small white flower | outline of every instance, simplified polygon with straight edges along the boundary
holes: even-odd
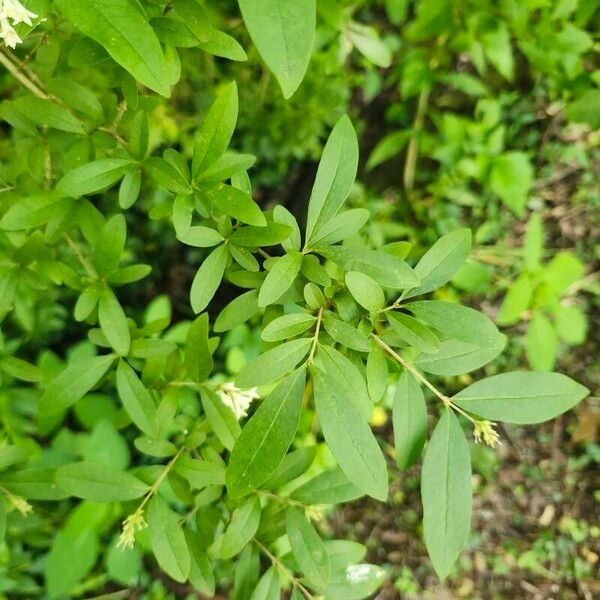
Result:
[[[138,509],[136,512],[128,516],[122,523],[122,532],[119,538],[117,545],[118,548],[124,550],[133,548],[135,543],[135,533],[147,526],[144,519],[142,510]]]
[[[16,510],[20,512],[22,516],[26,517],[33,509],[31,505],[22,497],[11,494],[7,497]]]
[[[2,38],[7,46],[14,49],[16,45],[22,43],[22,40],[19,36],[16,31],[5,18],[0,18],[0,38]]]
[[[18,0],[4,0],[0,12],[0,19],[11,19],[14,25],[21,23],[25,23],[29,26],[32,26],[32,20],[38,16],[24,7]]]
[[[495,429],[496,423],[486,420],[476,420],[474,423],[475,428],[473,433],[476,443],[480,443],[483,442],[493,448],[500,443],[499,440],[499,435]]]
[[[237,387],[232,382],[228,382],[221,385],[217,392],[223,404],[231,408],[238,420],[246,416],[249,407],[252,401],[260,398],[256,387],[247,390],[243,390]]]

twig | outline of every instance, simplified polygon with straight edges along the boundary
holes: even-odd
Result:
[[[318,313],[316,326],[315,331],[308,359],[306,364],[312,364],[317,345],[318,345],[318,341],[320,330],[322,320],[323,308],[320,308]]]
[[[45,99],[51,98],[45,93],[35,84],[22,73],[19,70],[3,51],[0,51],[0,63],[5,66],[8,71],[23,85],[38,97]]]

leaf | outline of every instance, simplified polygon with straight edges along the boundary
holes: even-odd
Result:
[[[42,371],[36,366],[28,362],[13,356],[7,355],[0,359],[0,368],[6,373],[22,381],[33,382],[38,382],[42,380]]]
[[[228,256],[227,246],[223,244],[212,251],[199,268],[192,283],[190,295],[191,304],[192,308],[196,314],[202,312],[209,304],[221,282],[227,264]]]
[[[256,533],[260,521],[261,511],[260,501],[258,497],[254,496],[238,509],[234,511],[231,521],[224,533],[221,541],[220,550],[220,557],[224,559],[230,559],[241,551],[248,543]]]
[[[297,488],[290,494],[290,498],[308,505],[329,504],[338,504],[352,501],[363,496],[364,492],[351,483],[339,466],[323,472],[304,483]]]
[[[316,18],[316,0],[238,0],[244,22],[259,53],[280,84],[284,98],[289,99],[298,88],[306,72],[312,51],[315,36]]]
[[[383,309],[385,305],[385,297],[383,291],[377,282],[367,275],[359,272],[352,271],[345,273],[345,282],[348,289],[353,297],[360,305],[371,313],[377,313]]]
[[[204,51],[216,56],[223,57],[233,61],[247,61],[247,56],[244,50],[235,38],[219,30],[212,29],[210,38],[207,42],[201,43],[199,47]]]
[[[188,331],[185,346],[184,362],[188,375],[191,380],[202,384],[208,377],[213,370],[214,364],[209,339],[209,317],[207,313],[203,313],[193,322]]]
[[[245,366],[236,379],[236,385],[242,388],[249,388],[266,384],[274,381],[293,370],[309,351],[312,342],[312,338],[302,338],[281,344],[265,352]]]
[[[66,197],[73,197],[77,198],[85,195],[94,194],[109,188],[122,178],[133,164],[133,160],[113,158],[115,159],[103,159],[88,163],[69,171],[58,183],[56,187],[57,193]]]
[[[278,223],[269,223],[264,227],[256,227],[250,226],[237,229],[229,238],[230,242],[239,246],[248,247],[253,247],[272,246],[281,243],[286,240],[294,233],[294,229],[290,226]]]
[[[268,273],[260,289],[258,301],[259,307],[263,307],[276,302],[292,285],[299,273],[302,261],[302,254],[297,251],[291,251],[281,257],[277,258],[272,268]]]
[[[258,290],[251,290],[233,299],[221,312],[217,318],[213,330],[218,333],[226,331],[244,323],[257,314],[259,309],[258,304]]]
[[[391,52],[381,40],[376,30],[372,27],[367,26],[351,21],[346,31],[349,41],[371,62],[377,66],[384,68],[390,67],[391,62]]]
[[[85,35],[102,45],[114,60],[128,71],[145,86],[167,98],[170,94],[170,87],[168,82],[166,62],[156,35],[135,4],[127,0],[104,0],[100,2],[93,0],[59,0],[59,7],[64,16],[70,21]]]
[[[385,252],[353,247],[337,247],[317,248],[318,253],[342,267],[347,271],[357,271],[370,277],[382,286],[397,289],[411,288],[417,286],[420,280],[415,273],[405,261],[398,257]]]
[[[184,455],[179,458],[173,470],[188,481],[193,488],[200,489],[204,488],[210,485],[225,485],[225,469],[222,463],[206,460],[194,459],[186,455]]]
[[[79,120],[75,117],[69,109],[52,101],[34,96],[25,96],[14,100],[14,106],[31,120],[38,125],[80,135],[85,135],[86,131]]]
[[[120,360],[117,368],[116,379],[117,391],[123,405],[127,413],[135,425],[148,436],[153,437],[157,435],[158,431],[158,417],[155,403],[150,394],[135,372],[124,360]]]
[[[56,484],[56,473],[57,469],[50,467],[31,467],[10,473],[3,473],[0,478],[0,482],[3,487],[13,494],[19,496],[32,500],[60,500],[68,497],[68,494]]]
[[[421,477],[421,492],[423,508],[423,526],[425,543],[434,568],[441,580],[446,577],[465,544],[470,530],[472,501],[471,468],[469,446],[458,421],[452,409],[446,408],[435,429],[426,450]]]
[[[564,113],[569,120],[579,123],[587,123],[592,129],[596,129],[600,128],[600,112],[597,107],[600,106],[600,90],[596,89],[590,89],[581,96],[566,106]]]
[[[115,360],[114,355],[106,355],[75,361],[70,364],[50,382],[40,400],[38,407],[38,414],[45,417],[57,414],[74,404],[95,386],[105,374]]]
[[[336,215],[345,202],[356,177],[358,162],[358,143],[355,131],[348,116],[344,115],[337,122],[332,131],[324,148],[311,194],[308,210],[306,233],[307,246],[311,243],[315,234]]]
[[[275,318],[262,330],[261,337],[263,341],[271,342],[280,341],[303,333],[314,325],[316,321],[316,317],[306,313],[294,313]]]
[[[531,280],[525,273],[509,285],[507,293],[501,305],[497,320],[500,325],[511,325],[516,323],[520,320],[522,313],[528,309],[533,295],[533,288]]]
[[[262,489],[273,490],[279,489],[291,481],[299,477],[308,470],[314,461],[316,453],[316,446],[304,446],[287,454],[278,466],[274,470],[269,477],[261,486]]]
[[[331,312],[328,311],[323,313],[323,318],[322,320],[325,331],[336,341],[346,347],[362,352],[369,352],[371,347],[370,343],[367,337],[354,327],[338,318]]]
[[[440,347],[439,341],[435,334],[426,326],[418,320],[402,312],[388,312],[386,316],[395,333],[403,340],[413,347],[421,352],[428,353],[434,353],[438,351]]]
[[[173,164],[164,158],[156,157],[149,157],[144,161],[143,166],[145,170],[154,180],[158,184],[174,194],[191,194],[193,190],[185,175]]]
[[[226,152],[209,168],[208,168],[195,179],[200,183],[208,184],[213,183],[218,183],[230,178],[236,174],[249,169],[253,166],[256,161],[256,157],[249,154],[239,154],[231,152]]]
[[[336,215],[319,229],[314,235],[311,241],[313,245],[325,246],[334,244],[354,236],[368,221],[370,214],[367,209],[355,208],[343,212]]]
[[[388,366],[385,354],[378,345],[373,345],[368,355],[365,374],[369,394],[373,403],[379,402],[385,393],[387,386],[389,373]]]
[[[492,192],[498,195],[505,205],[509,208],[519,217],[523,216],[528,197],[533,183],[534,171],[528,155],[523,152],[511,151],[503,154],[496,158],[492,164],[490,175],[489,185]]]
[[[427,411],[423,393],[419,385],[408,371],[404,371],[397,384],[393,402],[393,422],[395,455],[396,463],[400,469],[405,470],[414,464],[420,456],[425,443],[427,432]]]
[[[109,286],[105,287],[100,296],[98,308],[98,318],[100,326],[109,343],[116,352],[123,356],[127,355],[129,351],[131,341],[129,329],[125,314],[119,302]]]
[[[92,256],[92,260],[100,275],[109,275],[115,271],[118,267],[123,253],[126,241],[126,223],[123,214],[117,214],[110,218],[101,229],[94,245],[94,250]]]
[[[279,600],[281,596],[280,578],[279,573],[276,567],[272,566],[263,574],[252,594],[249,600]]]
[[[219,440],[227,450],[232,450],[241,431],[239,424],[232,410],[222,402],[218,395],[213,391],[204,387],[201,392],[201,396],[202,406],[209,422],[210,426]]]
[[[128,209],[135,203],[139,196],[141,185],[141,171],[138,169],[131,169],[126,172],[119,188],[119,206],[124,210]]]
[[[196,247],[212,247],[222,243],[224,240],[223,236],[215,229],[209,227],[199,226],[192,226],[187,228],[185,232],[177,236],[179,240],[185,244]]]
[[[386,571],[379,566],[375,565],[360,563],[362,564],[353,564],[342,570],[332,574],[330,584],[321,590],[323,596],[329,600],[361,600],[373,596],[386,578]]]
[[[414,270],[421,281],[419,286],[404,296],[408,298],[426,293],[441,287],[451,279],[467,259],[471,249],[471,233],[469,229],[459,229],[441,237],[425,254],[419,261]]]
[[[371,153],[367,162],[367,170],[371,170],[395,156],[399,154],[407,144],[411,137],[411,130],[399,130],[388,134],[380,140]]]
[[[192,166],[192,175],[196,178],[215,164],[227,149],[234,131],[238,114],[238,95],[236,82],[234,81],[224,86],[211,106],[203,121],[194,143]]]
[[[265,482],[283,459],[292,441],[298,427],[303,399],[305,379],[305,372],[303,368],[287,376],[267,397],[244,427],[232,450],[227,471],[227,486],[229,495],[233,498],[245,495]]]
[[[326,376],[329,384],[337,390],[341,396],[345,396],[348,402],[352,404],[365,420],[370,420],[373,410],[373,405],[367,390],[364,378],[355,364],[335,348],[324,344],[318,350],[315,363]]]
[[[73,496],[96,502],[109,502],[133,500],[142,496],[150,489],[147,485],[132,475],[117,469],[100,464],[85,462],[76,462],[62,466],[57,470],[56,479],[58,486]]]
[[[147,512],[147,520],[152,550],[161,569],[174,580],[182,583],[186,581],[190,573],[191,565],[191,559],[184,533],[179,521],[179,516],[175,514],[159,496],[154,496],[149,504]]]
[[[206,193],[207,199],[222,213],[237,219],[244,223],[255,226],[262,227],[266,226],[266,220],[259,207],[249,195],[243,191],[231,186],[222,184],[221,186]]]
[[[549,420],[569,410],[590,393],[588,389],[564,375],[555,373],[517,371],[491,376],[476,382],[455,395],[452,399],[458,406],[482,418],[520,424],[535,424]]]
[[[194,588],[202,594],[209,597],[213,597],[215,593],[216,582],[211,563],[200,541],[200,536],[191,532],[188,528],[184,532],[190,555],[191,561],[189,577],[189,581]]]
[[[558,349],[558,341],[556,332],[551,322],[544,314],[539,311],[532,311],[532,316],[528,326],[525,341],[525,352],[529,363],[532,368],[537,371],[552,371],[555,365]]]
[[[347,477],[361,491],[381,501],[386,501],[388,490],[387,471],[384,456],[368,424],[352,404],[330,384],[325,373],[316,370],[313,377],[316,410],[326,443]]]
[[[273,218],[274,222],[289,226],[292,230],[292,234],[281,244],[286,251],[295,250],[300,250],[301,244],[301,232],[297,221],[290,211],[280,205],[276,205],[273,210]]]
[[[203,6],[196,0],[173,0],[173,6],[176,13],[200,42],[207,42],[211,36],[211,27],[209,17]]]
[[[3,216],[0,222],[0,227],[7,231],[16,231],[35,227],[39,227],[46,224],[64,204],[64,201],[51,194],[45,194],[26,197],[21,199],[10,207]]]
[[[302,511],[295,507],[289,507],[286,511],[286,530],[294,557],[303,575],[310,581],[320,585],[326,585],[330,577],[330,565],[326,547],[324,543],[311,523],[304,515]]]

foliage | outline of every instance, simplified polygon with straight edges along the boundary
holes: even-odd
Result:
[[[492,448],[498,443],[497,421],[533,425],[565,413],[589,392],[564,374],[487,368],[505,348],[506,338],[484,313],[444,297],[440,290],[461,273],[472,250],[471,230],[454,226],[427,249],[390,235],[374,244],[368,208],[348,204],[359,166],[359,141],[350,117],[322,113],[308,129],[316,139],[331,122],[306,209],[295,215],[282,204],[258,204],[248,173],[262,156],[235,134],[239,114],[252,114],[253,93],[238,90],[233,62],[243,62],[248,54],[232,34],[240,15],[257,51],[287,99],[321,74],[309,66],[315,46],[325,74],[341,61],[359,60],[357,82],[390,65],[397,40],[382,38],[375,27],[376,2],[357,7],[335,2],[263,0],[209,8],[196,0],[56,0],[32,0],[24,4],[36,15],[33,24],[21,23],[25,44],[18,56],[2,49],[0,60],[9,72],[0,117],[11,127],[2,148],[0,308],[2,312],[0,490],[0,530],[7,539],[3,593],[58,598],[105,592],[106,586],[144,586],[154,579],[174,580],[210,597],[222,586],[235,598],[277,598],[284,589],[294,597],[367,598],[385,580],[385,570],[364,561],[365,547],[345,539],[327,539],[320,524],[325,509],[366,496],[386,502],[390,473],[422,461],[423,536],[436,573],[445,579],[465,545],[472,521],[471,456],[465,430]],[[413,48],[404,48],[392,76],[402,75],[401,95],[426,106],[436,81],[480,90],[484,84],[473,76],[449,83],[450,65],[432,75],[448,49],[468,52],[481,75],[490,64],[507,81],[515,77],[511,35],[534,68],[556,79],[552,94],[566,94],[572,116],[581,114],[593,82],[582,66],[593,8],[541,10],[533,31],[527,30],[534,13],[514,7],[495,24],[490,6],[465,3],[457,17],[448,1],[421,3],[405,31]],[[447,113],[438,120],[444,141],[433,156],[448,174],[491,191],[520,216],[524,214],[533,176],[530,156],[505,146],[499,103],[481,97],[472,120]],[[535,371],[551,371],[555,362],[536,355],[544,311],[550,311],[560,331],[559,296],[574,281],[572,255],[559,255],[542,268],[541,222],[533,216],[526,242],[524,276],[537,293],[510,313],[505,299],[499,322],[509,324],[533,307],[527,355]],[[178,112],[177,82],[194,88],[189,63],[206,59],[215,73],[201,119]],[[394,468],[371,423],[388,389],[393,390]],[[406,188],[412,194],[424,109],[418,108],[417,125],[392,139],[407,146]],[[195,264],[187,293],[165,296],[164,265]],[[556,21],[565,52],[546,52],[547,34]],[[472,374],[477,379],[450,394],[439,380]],[[371,167],[392,155],[387,137],[370,157]],[[405,22],[403,9],[384,2],[391,22]],[[235,359],[230,351],[236,337],[249,356]],[[436,422],[429,436],[428,415]]]

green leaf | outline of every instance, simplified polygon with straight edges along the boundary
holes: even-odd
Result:
[[[204,488],[210,485],[225,485],[225,469],[222,463],[198,459],[194,459],[186,455],[184,455],[179,458],[173,470],[188,481],[193,488],[200,489]]]
[[[316,446],[304,446],[287,454],[265,482],[261,484],[261,488],[269,490],[275,490],[280,488],[299,477],[308,470],[314,461],[316,454]]]
[[[119,302],[109,286],[105,287],[100,296],[98,308],[98,319],[103,332],[111,346],[117,353],[123,356],[127,355],[129,351],[131,339],[127,320],[124,312]]]
[[[347,477],[361,491],[381,501],[386,501],[388,490],[387,471],[384,456],[368,424],[345,395],[342,395],[338,389],[329,383],[328,376],[320,371],[314,371],[314,394],[317,413],[326,443]]]
[[[260,501],[258,497],[254,496],[238,509],[234,511],[231,521],[224,533],[221,541],[220,550],[220,557],[224,559],[230,559],[241,551],[248,543],[256,533],[260,521],[261,511]]]
[[[239,246],[248,247],[253,247],[274,246],[286,240],[294,233],[294,229],[290,226],[278,223],[269,223],[264,227],[258,227],[248,226],[237,229],[230,237],[230,242]]]
[[[159,157],[150,157],[144,161],[143,166],[149,175],[153,178],[156,183],[171,192],[177,194],[190,194],[194,191],[183,173],[173,164],[169,161]]]
[[[364,378],[355,364],[335,348],[324,344],[318,350],[315,363],[326,376],[329,384],[333,387],[353,405],[366,421],[370,420],[373,410],[373,405],[367,390]]]
[[[390,67],[391,61],[391,52],[379,37],[377,30],[371,27],[351,21],[346,31],[349,41],[371,62],[377,66],[384,68]]]
[[[195,139],[192,164],[192,173],[195,178],[215,164],[227,149],[236,125],[238,113],[238,95],[236,83],[232,81],[222,89],[213,103],[206,116]]]
[[[200,313],[206,308],[216,292],[221,282],[227,264],[228,256],[228,252],[227,247],[223,244],[212,251],[199,268],[192,283],[190,295],[191,305],[195,313]]]
[[[216,582],[211,563],[201,543],[200,535],[192,533],[188,528],[184,532],[190,555],[191,563],[189,577],[189,581],[194,588],[202,594],[208,597],[213,597],[215,593]]]
[[[558,373],[547,373],[518,371],[491,376],[476,382],[455,395],[452,399],[458,406],[484,419],[503,421],[520,424],[535,424],[549,420],[569,410],[590,393],[588,389],[566,376]]]
[[[166,63],[158,38],[135,4],[127,0],[104,0],[100,3],[95,0],[59,0],[59,7],[64,16],[70,21],[85,35],[102,45],[114,60],[128,71],[142,84],[166,97],[170,96]]]
[[[596,89],[589,89],[583,95],[567,105],[564,111],[567,118],[578,123],[586,123],[590,125],[592,129],[596,129],[600,128],[600,112],[597,107],[600,106],[600,90]]]
[[[458,421],[451,408],[446,408],[435,429],[426,450],[421,477],[421,492],[423,507],[423,526],[425,543],[434,568],[441,580],[446,577],[465,544],[470,530],[472,501],[471,468],[469,446]]]
[[[217,318],[213,329],[216,333],[227,331],[247,321],[258,313],[258,290],[251,290],[233,299],[221,312]]]
[[[345,201],[355,180],[358,163],[358,143],[355,131],[350,120],[347,116],[342,116],[335,125],[324,148],[311,194],[308,210],[306,233],[307,245],[311,243],[314,235],[338,213]]]
[[[52,101],[34,96],[26,96],[14,100],[14,106],[31,120],[38,125],[76,134],[85,135],[86,132],[80,121],[75,117],[69,109]]]
[[[96,385],[109,369],[115,359],[114,355],[106,355],[74,361],[54,379],[50,382],[40,400],[38,407],[38,414],[45,417],[57,414],[74,404],[79,400]]]
[[[340,468],[336,466],[335,468],[324,471],[303,484],[297,488],[290,494],[290,498],[308,505],[331,504],[338,504],[352,501],[363,496],[364,492],[350,482],[348,478]]]
[[[471,233],[469,229],[459,229],[441,237],[425,254],[419,261],[414,270],[421,281],[420,285],[406,294],[407,298],[423,294],[439,288],[451,279],[467,259],[471,249]]]
[[[6,373],[13,377],[22,381],[33,382],[38,382],[42,380],[42,371],[36,366],[28,362],[14,356],[6,355],[0,361],[0,368]]]
[[[274,222],[286,225],[292,228],[293,232],[291,236],[281,244],[286,251],[295,250],[300,250],[301,244],[301,234],[299,226],[296,219],[291,212],[281,205],[276,205],[273,210],[273,218]]]
[[[64,196],[73,197],[77,198],[85,195],[98,193],[111,187],[124,176],[134,162],[128,159],[114,159],[103,159],[88,163],[69,171],[58,183],[56,187],[56,192]]]
[[[158,431],[158,417],[155,403],[150,394],[135,372],[124,360],[120,360],[117,368],[116,379],[117,391],[123,405],[127,413],[135,425],[143,432],[151,437],[157,435]]]
[[[492,192],[498,195],[503,202],[518,216],[523,216],[525,208],[533,182],[534,170],[528,155],[523,152],[511,151],[503,154],[496,158],[492,164],[489,185]]]
[[[191,565],[191,559],[184,533],[179,521],[179,516],[171,510],[159,496],[154,496],[149,504],[147,512],[147,520],[152,550],[161,569],[174,580],[182,583],[186,581],[190,573]]]
[[[373,345],[368,355],[365,374],[366,374],[367,388],[372,401],[375,403],[380,401],[386,390],[388,381],[389,373],[387,361],[385,354],[378,345]]]
[[[280,578],[279,573],[276,567],[272,566],[263,574],[252,594],[249,600],[279,600],[281,596]]]
[[[291,374],[283,380],[260,405],[256,412],[244,427],[232,450],[227,471],[227,484],[229,495],[234,498],[245,495],[265,482],[283,459],[293,439],[299,423],[305,384],[305,372],[303,368]]]
[[[32,467],[10,473],[3,473],[0,479],[0,484],[11,493],[32,500],[60,500],[68,497],[68,494],[56,484],[56,469],[51,467]]]
[[[92,257],[92,261],[100,275],[109,275],[115,271],[118,267],[123,253],[126,241],[126,223],[123,214],[117,214],[107,220],[106,224],[101,229],[95,243]]]
[[[242,388],[249,388],[266,384],[274,381],[293,370],[309,351],[312,342],[312,338],[302,338],[281,344],[269,350],[262,354],[245,366],[243,370],[239,373],[236,379],[236,385]]]
[[[522,313],[528,309],[533,295],[533,288],[531,280],[525,273],[509,285],[507,293],[501,305],[497,320],[500,325],[511,325],[517,323],[521,318]]]
[[[362,352],[369,352],[371,347],[370,343],[367,337],[354,327],[338,318],[331,312],[328,311],[323,313],[323,318],[322,320],[325,331],[336,341],[346,347]]]
[[[262,227],[266,226],[266,220],[259,207],[249,195],[243,191],[228,185],[223,184],[214,190],[207,191],[205,195],[208,200],[217,208],[219,212],[237,219],[244,223],[255,226]]]
[[[377,282],[367,275],[359,272],[351,271],[346,273],[345,278],[345,283],[354,299],[363,307],[371,313],[377,313],[383,309],[385,305],[385,297],[383,291]]]
[[[261,337],[262,341],[271,342],[280,341],[303,333],[314,325],[316,321],[316,317],[306,313],[294,313],[275,318],[262,330]]]
[[[440,347],[439,341],[435,334],[426,326],[416,319],[408,315],[401,312],[388,312],[386,316],[395,333],[403,340],[413,347],[421,352],[428,353],[434,353],[438,351]]]
[[[319,254],[341,266],[347,271],[357,271],[370,277],[382,286],[397,289],[403,289],[417,286],[420,281],[416,274],[405,261],[398,257],[384,252],[355,247],[341,247],[320,248],[316,250]]]
[[[368,221],[370,214],[367,209],[355,208],[343,212],[336,215],[319,229],[313,236],[311,240],[312,245],[326,246],[334,244],[354,236]]]
[[[184,361],[188,375],[191,380],[202,384],[208,377],[213,369],[214,363],[209,341],[209,317],[206,312],[197,318],[189,328],[186,340],[185,349]]]
[[[231,152],[226,152],[209,168],[200,174],[196,179],[198,183],[209,184],[222,182],[243,171],[246,171],[252,167],[256,161],[256,157],[249,154],[239,154]]]
[[[285,98],[291,97],[299,86],[306,72],[312,51],[315,36],[316,18],[316,0],[238,0],[243,18],[250,35],[262,58],[278,80]]]
[[[361,600],[373,596],[386,578],[386,571],[377,565],[365,564],[352,564],[346,568],[332,574],[330,584],[320,590],[325,598],[329,600]]]
[[[234,61],[247,61],[247,56],[241,45],[231,36],[220,30],[212,29],[211,36],[207,42],[201,43],[199,47],[204,51],[213,55],[225,58]]]
[[[124,210],[128,209],[135,203],[139,196],[141,185],[141,171],[138,169],[131,169],[126,172],[119,188],[119,206]]]
[[[150,489],[147,485],[135,477],[123,471],[97,463],[81,462],[76,462],[62,466],[57,470],[56,479],[58,485],[66,492],[73,496],[96,502],[109,502],[133,500],[144,495]]]
[[[7,231],[16,231],[29,228],[38,227],[46,224],[56,213],[65,201],[51,194],[47,194],[31,196],[19,199],[19,201],[12,205],[4,215],[0,223],[0,227]]]
[[[196,0],[173,0],[172,4],[176,13],[200,42],[207,42],[211,36],[211,27],[209,17],[204,7]]]
[[[295,507],[289,507],[286,511],[286,530],[295,560],[304,576],[310,581],[318,585],[326,585],[330,577],[330,565],[326,547],[323,541],[311,523],[304,515],[302,511]]]
[[[196,247],[213,247],[223,242],[224,240],[223,236],[216,230],[212,228],[203,226],[190,226],[185,232],[178,235],[178,239],[185,244]]]
[[[241,431],[240,426],[231,408],[225,405],[217,394],[213,391],[203,387],[201,395],[202,406],[209,422],[210,426],[219,440],[228,450],[232,450]]]
[[[259,307],[263,307],[276,302],[292,285],[299,273],[302,261],[302,254],[297,251],[291,251],[281,257],[277,258],[273,266],[267,275],[260,289],[258,301]]]
[[[425,443],[427,432],[427,414],[425,400],[421,388],[412,375],[404,371],[397,384],[393,404],[393,420],[395,455],[396,463],[400,469],[405,470],[414,464],[420,456]]]
[[[558,351],[558,341],[556,332],[553,325],[547,317],[539,311],[532,311],[532,316],[528,326],[525,341],[525,353],[530,366],[537,371],[552,371],[554,368]]]

